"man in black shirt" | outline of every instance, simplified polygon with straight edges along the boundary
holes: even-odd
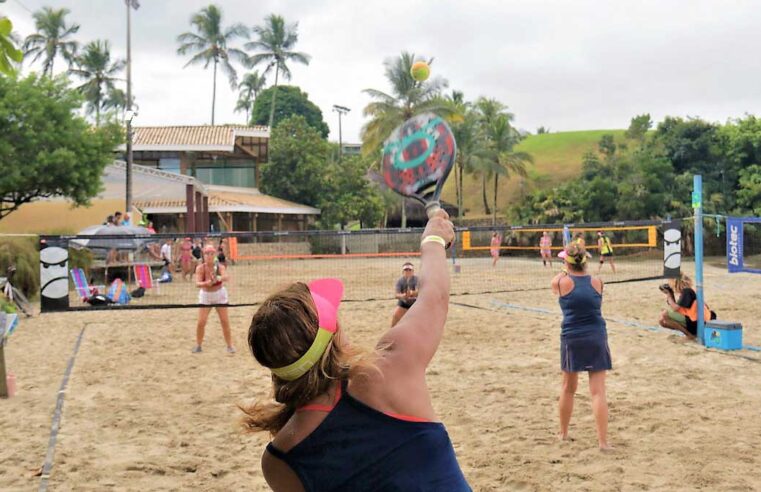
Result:
[[[393,314],[392,318],[391,327],[395,326],[408,310],[415,303],[418,293],[418,277],[414,275],[414,268],[411,262],[405,262],[402,269],[403,274],[396,283],[395,290],[395,296],[397,299],[397,306]]]

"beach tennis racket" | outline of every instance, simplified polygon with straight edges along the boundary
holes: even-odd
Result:
[[[395,129],[384,143],[382,155],[382,167],[383,179],[388,187],[403,196],[416,199],[425,206],[427,216],[431,218],[441,207],[439,199],[444,184],[454,164],[456,155],[456,144],[453,133],[443,118],[432,113],[423,113],[409,119]]]

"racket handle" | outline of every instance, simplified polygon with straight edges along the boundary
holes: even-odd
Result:
[[[428,218],[431,219],[435,216],[437,212],[441,210],[441,206],[439,201],[437,199],[436,201],[432,201],[427,203],[425,206],[426,213]]]
[[[429,220],[433,218],[437,213],[439,211],[442,209],[439,201],[437,200],[426,203],[425,208],[427,216]],[[445,245],[445,249],[449,249],[452,244],[451,242]]]

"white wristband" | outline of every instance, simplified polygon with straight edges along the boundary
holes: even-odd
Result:
[[[442,237],[434,235],[429,235],[424,238],[421,242],[421,246],[426,243],[431,242],[435,242],[442,245],[446,250],[446,242]]]

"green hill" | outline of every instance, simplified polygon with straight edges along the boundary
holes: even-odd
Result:
[[[534,164],[529,166],[529,175],[524,184],[523,193],[529,193],[534,190],[550,188],[571,178],[575,178],[580,172],[583,154],[590,150],[597,150],[597,145],[602,135],[613,134],[617,141],[624,139],[624,130],[589,130],[587,131],[561,132],[529,136],[518,145],[518,150],[530,153],[534,159]],[[484,215],[481,187],[481,179],[466,175],[464,179],[464,206],[468,217],[476,217]],[[500,178],[499,203],[499,210],[503,211],[509,206],[521,199],[521,177],[511,177],[506,180]],[[442,199],[452,203],[456,203],[454,175],[446,183]],[[493,199],[493,180],[487,184],[487,196],[490,206]]]

